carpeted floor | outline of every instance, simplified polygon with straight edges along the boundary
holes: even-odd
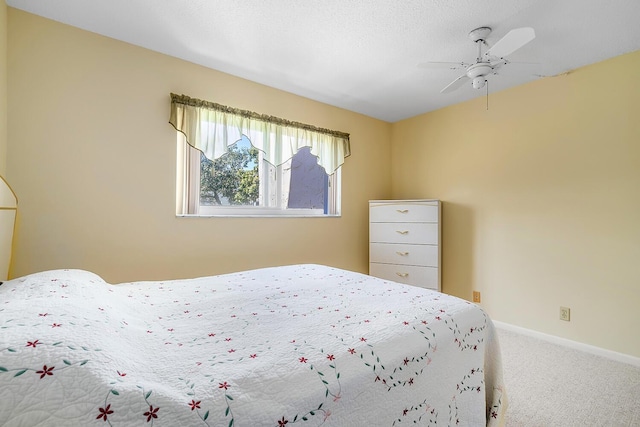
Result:
[[[629,426],[640,426],[640,367],[615,361],[510,331],[497,328],[502,351],[504,376],[509,404],[506,421],[506,427],[535,427],[604,426],[608,427]]]

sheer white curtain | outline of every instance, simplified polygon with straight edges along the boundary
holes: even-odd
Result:
[[[232,108],[210,102],[195,99],[182,95],[171,94],[171,109],[170,122],[177,130],[185,135],[187,143],[201,151],[211,160],[217,159],[228,151],[228,146],[233,144],[244,135],[251,141],[252,145],[262,152],[263,159],[276,167],[289,160],[302,147],[309,146],[312,154],[318,157],[318,162],[330,176],[343,164],[344,158],[350,155],[349,134],[320,128],[275,117]]]
[[[177,150],[177,176],[176,187],[176,214],[181,215],[193,214],[196,215],[199,213],[199,195],[200,191],[199,170],[195,170],[200,167],[200,152],[189,147],[183,134],[178,133]]]

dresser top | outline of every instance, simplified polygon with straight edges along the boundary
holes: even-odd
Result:
[[[385,203],[389,204],[406,203],[427,203],[436,204],[440,202],[440,200],[436,199],[389,199],[387,200],[369,200],[369,203]]]

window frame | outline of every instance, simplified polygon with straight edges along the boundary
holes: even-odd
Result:
[[[178,156],[177,161],[176,180],[178,188],[185,180],[192,182],[194,187],[190,191],[196,191],[197,203],[197,213],[175,213],[179,217],[243,217],[254,218],[258,217],[269,218],[332,218],[341,217],[342,183],[341,166],[336,169],[334,173],[328,176],[327,214],[323,209],[289,208],[262,206],[244,206],[240,205],[224,206],[200,205],[200,150],[188,144],[182,132],[177,132],[177,149],[179,153],[186,149],[188,154]],[[183,192],[176,192],[177,204],[183,203],[182,198],[187,197]],[[263,176],[264,167],[259,167],[260,175]],[[191,154],[193,149],[199,155]],[[277,170],[282,166],[272,166]],[[185,179],[188,173],[190,178]],[[261,193],[260,198],[265,197]],[[261,158],[260,164],[264,163]]]

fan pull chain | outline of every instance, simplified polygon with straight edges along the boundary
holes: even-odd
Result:
[[[488,80],[485,80],[486,86],[486,109],[488,112],[489,108],[489,87],[488,89],[489,84]]]

